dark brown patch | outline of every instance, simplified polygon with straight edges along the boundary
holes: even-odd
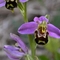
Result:
[[[46,32],[46,37],[42,36],[39,37],[38,35],[38,31],[36,29],[35,34],[35,42],[40,45],[44,45],[47,44],[48,40],[48,32]]]
[[[17,8],[17,4],[16,0],[13,1],[9,0],[9,2],[6,1],[5,7],[10,10],[13,10],[16,6]],[[9,5],[9,6],[8,7],[8,5]],[[12,6],[11,7],[11,5],[12,5]]]

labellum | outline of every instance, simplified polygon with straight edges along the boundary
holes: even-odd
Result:
[[[8,9],[13,11],[13,9],[17,7],[17,0],[6,0],[5,8],[6,7]]]
[[[49,34],[47,30],[47,29],[46,25],[47,27],[46,22],[43,21],[42,23],[38,25],[38,27],[35,31],[35,42],[40,45],[44,45],[47,44],[48,40],[48,34]]]

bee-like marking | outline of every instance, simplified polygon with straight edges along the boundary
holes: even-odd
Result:
[[[6,0],[6,2],[5,7],[10,10],[12,10],[17,7],[17,0]]]
[[[48,32],[45,33],[45,35],[43,34],[39,36],[38,33],[37,29],[35,32],[35,42],[40,45],[45,45],[48,41]]]
[[[24,52],[18,44],[19,43],[15,43],[15,47],[19,48],[18,52],[19,51],[20,52]]]

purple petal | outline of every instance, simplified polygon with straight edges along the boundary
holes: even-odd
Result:
[[[4,0],[0,0],[0,4],[6,1]]]
[[[11,51],[18,50],[20,49],[14,46],[6,45],[4,45],[4,48],[7,48],[13,50]]]
[[[27,0],[18,0],[23,3],[29,1]]]
[[[5,45],[4,48],[5,52],[12,58],[14,59],[18,59],[23,56],[26,55],[22,52],[17,51],[15,47],[7,45]]]
[[[37,18],[36,16],[33,20],[36,22],[40,21],[39,20],[38,16]]]
[[[27,47],[20,38],[20,37],[12,33],[10,33],[11,38],[16,41],[24,52],[27,53],[28,52],[28,48]]]
[[[49,24],[48,23],[47,28],[49,32],[49,35],[52,37],[56,38],[60,38],[60,30],[58,28],[51,24]]]
[[[57,34],[60,35],[60,30],[58,28],[51,24],[48,24],[47,28],[48,30],[49,31]]]
[[[39,19],[41,22],[44,21],[48,22],[49,21],[45,16],[41,16],[40,18],[39,16]]]
[[[23,34],[33,34],[37,27],[38,26],[36,22],[27,22],[29,23],[25,23],[20,26],[18,30],[18,33]]]
[[[60,39],[60,35],[57,34],[52,32],[49,32],[49,36],[55,38]]]
[[[6,54],[10,60],[20,60],[18,57],[18,59],[11,57],[6,51]]]
[[[1,3],[0,2],[0,7],[1,7],[5,6],[5,2]]]

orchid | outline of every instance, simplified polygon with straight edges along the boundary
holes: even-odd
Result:
[[[22,57],[26,55],[28,52],[28,48],[26,46],[18,36],[12,33],[10,33],[11,38],[18,43],[15,44],[15,46],[8,45],[4,45],[4,49],[8,57],[12,60],[18,60]]]
[[[1,7],[5,6],[6,2],[6,0],[0,0],[0,7]],[[23,3],[29,1],[27,0],[20,0],[18,1]]]
[[[6,6],[5,7],[13,12],[14,8],[16,8],[18,3],[18,1],[22,3],[24,3],[28,1],[29,0],[0,0],[0,7]]]
[[[48,34],[48,36],[55,38],[56,38],[60,39],[60,30],[52,24],[48,22],[50,21],[45,17],[47,16],[42,16],[40,17],[36,17],[35,16],[34,21],[25,23],[21,25],[18,29],[18,33],[23,34],[35,34],[36,31],[38,31],[38,36],[46,35],[47,32]]]
[[[30,44],[29,48],[30,47],[29,51],[30,49],[30,53],[29,55],[28,47],[26,46],[18,35],[11,33],[10,32],[10,37],[16,42],[12,45],[4,45],[4,47],[3,48],[6,53],[6,54],[10,60],[19,60],[24,57],[25,59],[23,60],[45,60],[43,59],[47,60],[50,60],[50,59],[49,57],[49,59],[48,58],[46,55],[43,55],[39,54],[41,55],[38,54],[40,50],[39,48],[39,51],[37,50],[38,53],[36,55],[36,48],[38,44],[40,48],[40,45],[44,46],[48,51],[49,49],[48,53],[50,51],[53,58],[51,58],[52,59],[53,60],[60,60],[59,51],[59,47],[60,47],[59,43],[60,35],[60,29],[55,26],[49,22],[49,15],[37,17],[38,16],[34,17],[33,21],[29,22],[28,20],[28,16],[27,13],[28,15],[27,8],[27,2],[30,0],[0,0],[0,7],[4,7],[9,10],[13,13],[15,8],[18,8],[21,13],[24,20],[24,24],[21,25],[18,29],[18,33],[21,34],[28,34],[29,46]]]

